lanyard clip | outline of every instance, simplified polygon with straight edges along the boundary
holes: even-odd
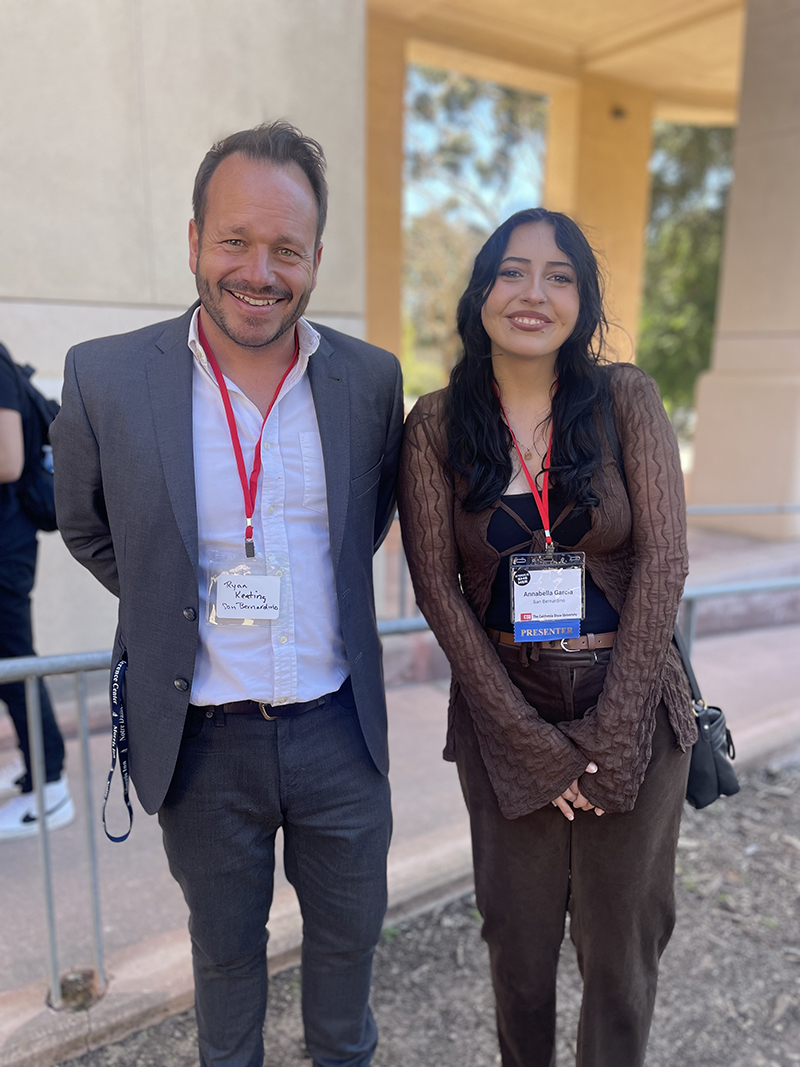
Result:
[[[549,529],[545,529],[546,546],[545,553],[548,558],[552,558],[554,555],[554,546]]]
[[[255,558],[255,551],[253,539],[253,526],[251,517],[246,519],[245,544],[245,554],[247,558]]]

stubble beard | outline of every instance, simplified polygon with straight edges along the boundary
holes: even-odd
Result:
[[[265,348],[273,344],[294,327],[308,305],[311,294],[310,290],[303,291],[294,305],[288,304],[286,313],[272,334],[256,336],[257,332],[265,330],[265,324],[255,316],[245,320],[250,327],[246,333],[232,326],[222,307],[222,293],[229,291],[220,286],[213,287],[207,278],[198,269],[195,276],[197,290],[202,306],[219,330],[238,346],[253,349]],[[289,300],[292,295],[290,291],[272,288],[258,293],[250,291],[249,287],[245,286],[238,290],[257,299],[276,297]]]

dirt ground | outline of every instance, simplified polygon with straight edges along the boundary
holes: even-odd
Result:
[[[657,1007],[647,1060],[648,1067],[796,1067],[800,1060],[800,753],[783,763],[742,777],[743,792],[699,813],[686,808],[678,856],[677,887],[678,927],[663,959]],[[481,941],[474,899],[468,895],[385,931],[376,958],[372,1001],[382,1037],[372,1067],[488,1067],[499,1064],[485,944]],[[186,1012],[120,1043],[73,1060],[72,1067],[192,1067],[198,1063],[193,1015]],[[291,969],[274,978],[270,990],[265,1067],[309,1067],[303,1051],[299,1004],[299,973]],[[570,942],[565,938],[559,978],[559,1067],[573,1064],[581,982]]]

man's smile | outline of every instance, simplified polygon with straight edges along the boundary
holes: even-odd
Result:
[[[270,306],[275,304],[280,300],[285,298],[279,297],[256,298],[233,290],[226,290],[237,299],[251,306],[257,307]]]

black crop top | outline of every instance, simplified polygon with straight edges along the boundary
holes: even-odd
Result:
[[[525,553],[531,550],[531,533],[543,527],[532,493],[503,495],[490,521],[487,533],[488,542],[502,555],[492,589],[491,598],[486,615],[486,625],[497,630],[512,632],[509,568],[509,555],[518,552]],[[586,570],[585,579],[586,615],[580,626],[580,634],[613,632],[618,628],[619,617]],[[590,511],[585,510],[577,516],[572,510],[553,529],[553,539],[557,548],[573,548],[591,528]],[[550,490],[550,515],[558,517],[568,502],[560,498],[556,487]]]

